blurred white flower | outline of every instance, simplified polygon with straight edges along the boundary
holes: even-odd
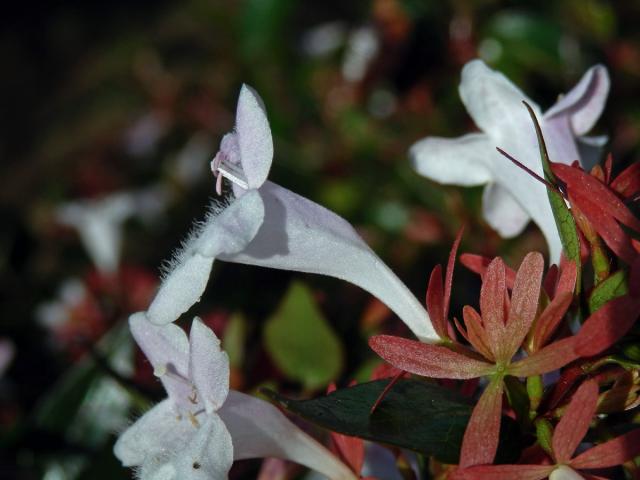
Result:
[[[212,162],[212,168],[218,179],[218,191],[223,177],[232,182],[234,196],[229,203],[221,202],[214,206],[206,220],[199,225],[172,262],[156,297],[151,304],[147,313],[151,321],[157,324],[165,324],[176,319],[198,301],[204,291],[215,259],[282,269],[328,275],[351,282],[370,292],[386,304],[423,340],[434,340],[438,338],[431,325],[427,312],[407,288],[366,244],[349,223],[329,210],[267,180],[273,156],[273,146],[270,128],[261,99],[250,87],[242,86],[237,108],[235,132],[225,135],[221,143],[221,148]]]
[[[490,69],[480,60],[473,60],[463,67],[459,90],[460,96],[469,113],[482,133],[471,133],[455,139],[428,137],[412,145],[409,153],[415,169],[422,175],[441,183],[467,186],[486,185],[483,194],[483,212],[486,220],[501,236],[509,238],[519,234],[531,219],[540,227],[548,243],[552,263],[560,259],[561,245],[544,186],[496,152],[495,147],[500,147],[538,174],[543,175],[533,123],[521,101],[526,100],[533,108],[539,118],[551,160],[568,164],[580,159],[578,143],[583,141],[597,148],[603,142],[583,137],[593,126],[602,112],[609,89],[609,76],[605,67],[598,65],[589,69],[573,89],[542,115],[540,108],[502,74]]]
[[[15,354],[15,347],[12,341],[8,339],[4,338],[0,338],[0,379],[1,379],[11,363]]]
[[[157,326],[149,323],[144,313],[137,313],[130,317],[131,332],[152,365],[168,393],[168,398],[155,406],[122,434],[114,447],[115,454],[126,467],[138,467],[137,473],[142,480],[151,479],[176,480],[205,479],[212,480],[225,479],[234,459],[273,457],[288,459],[317,470],[332,479],[356,479],[347,467],[337,460],[331,453],[285,418],[283,414],[267,402],[238,392],[229,391],[229,363],[227,354],[220,349],[220,343],[214,333],[196,317],[192,323],[189,339],[177,325]]]

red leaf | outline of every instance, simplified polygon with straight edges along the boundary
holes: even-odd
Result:
[[[536,323],[533,338],[532,350],[537,351],[547,343],[557,328],[573,300],[573,293],[563,292],[555,297],[542,313]]]
[[[365,450],[364,443],[362,439],[341,434],[334,432],[330,432],[331,438],[339,456],[352,470],[356,475],[360,474],[364,461]]]
[[[450,476],[451,480],[538,480],[546,478],[556,466],[542,465],[483,465],[481,466],[475,466],[457,470]]]
[[[611,183],[612,171],[613,157],[611,153],[609,153],[606,158],[604,164],[605,181],[606,185]]]
[[[480,295],[480,309],[488,344],[496,359],[503,358],[502,351],[505,329],[505,319],[504,304],[506,291],[505,276],[505,265],[501,258],[496,257],[489,265],[484,275]]]
[[[444,315],[445,321],[448,319],[452,286],[455,261],[459,245],[460,245],[461,239],[464,232],[464,225],[458,232],[452,246],[448,260],[445,277],[444,292]]]
[[[640,455],[640,428],[635,430],[594,447],[579,455],[572,460],[570,464],[575,468],[587,469],[596,468],[604,468],[619,465],[639,455]]]
[[[510,360],[519,348],[527,334],[536,316],[544,267],[544,259],[540,253],[532,252],[525,257],[518,270],[512,292],[508,321],[506,327],[503,360]]]
[[[553,298],[558,280],[559,274],[559,269],[556,264],[552,264],[549,268],[543,280],[543,288],[544,290],[550,298]]]
[[[551,395],[548,401],[548,410],[555,408],[565,397],[575,384],[585,373],[580,365],[573,365],[562,371],[561,375],[555,385]]]
[[[473,358],[473,352],[468,351],[468,355],[452,351],[448,348],[436,345],[425,344],[418,341],[392,336],[378,335],[370,338],[369,345],[378,355],[393,366],[402,370],[427,377],[438,378],[465,379],[474,378],[488,374],[493,368],[492,364]]]
[[[570,202],[576,202],[581,212],[587,217],[589,221],[610,249],[618,256],[628,263],[632,262],[638,254],[633,247],[631,241],[631,237],[625,233],[615,219],[610,215],[598,204],[592,201],[587,197],[581,197],[574,192],[569,194]]]
[[[630,211],[611,189],[595,178],[579,168],[574,168],[564,164],[552,163],[552,169],[555,175],[566,184],[569,194],[588,200],[593,199],[602,210],[622,223],[632,228],[637,231],[640,231],[640,221]],[[580,208],[588,217],[588,213],[581,206]]]
[[[466,253],[460,255],[460,262],[471,271],[484,277],[488,266],[491,262],[490,258],[479,255]],[[506,280],[507,288],[512,289],[515,280],[516,272],[507,266],[505,267],[506,273]]]
[[[632,196],[640,191],[640,162],[635,162],[623,171],[611,182],[610,187],[625,198],[631,197]]]
[[[442,269],[440,265],[436,265],[432,271],[427,288],[426,301],[427,310],[435,331],[442,338],[448,338],[445,311],[442,275]]]
[[[486,332],[482,324],[482,320],[479,314],[470,306],[465,306],[463,309],[463,317],[466,328],[466,338],[476,350],[488,360],[495,361],[495,357],[489,346],[489,343]]]
[[[488,385],[474,408],[463,438],[460,456],[460,467],[463,468],[475,465],[488,464],[493,462],[497,449],[499,439],[503,386],[502,380],[493,381]]]
[[[578,356],[575,351],[575,337],[570,337],[555,342],[549,345],[527,357],[511,364],[508,369],[509,374],[520,377],[527,377],[544,374],[558,369],[578,358]]]
[[[598,384],[592,380],[588,380],[581,385],[574,394],[564,413],[554,431],[552,439],[552,446],[555,459],[557,463],[567,463],[570,459],[579,444],[587,432],[592,418],[596,411],[598,396]]]
[[[577,275],[577,267],[575,262],[563,258],[561,261],[560,273],[554,293],[554,297],[566,292],[573,294],[576,285]]]
[[[586,357],[595,355],[609,348],[631,328],[640,314],[640,299],[625,295],[609,301],[602,306],[585,321],[576,337],[576,354]]]

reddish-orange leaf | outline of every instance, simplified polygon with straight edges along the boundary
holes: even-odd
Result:
[[[556,383],[550,396],[547,402],[549,410],[555,408],[565,397],[579,379],[584,376],[585,372],[580,365],[572,365],[561,372],[560,377]]]
[[[387,335],[378,335],[370,338],[369,345],[378,355],[393,366],[402,370],[427,377],[438,378],[465,379],[474,378],[488,374],[492,370],[493,365],[475,358],[473,352],[468,351],[468,355],[454,351],[442,346],[427,344],[418,341]]]
[[[640,192],[640,162],[635,162],[623,171],[611,182],[610,187],[625,198],[628,198]]]
[[[579,168],[574,168],[564,164],[552,163],[552,169],[555,175],[566,184],[568,190],[570,195],[576,195],[588,199],[594,199],[600,207],[609,215],[615,218],[622,223],[632,228],[637,231],[640,231],[640,220],[636,218],[612,190],[597,179]],[[588,212],[584,212],[588,217]]]
[[[505,320],[504,304],[506,291],[505,276],[505,265],[501,258],[496,257],[489,265],[484,275],[480,295],[480,309],[489,347],[494,354],[495,358],[502,358],[502,353],[504,344]]]
[[[540,480],[546,478],[556,466],[552,465],[480,465],[456,470],[449,478],[452,480]]]
[[[459,229],[451,249],[449,256],[445,275],[444,294],[444,314],[445,322],[448,318],[452,286],[455,261],[459,245],[460,245],[461,239],[464,232],[464,226]]]
[[[599,203],[594,202],[588,197],[573,192],[569,194],[570,203],[577,203],[581,212],[587,217],[590,223],[607,245],[615,254],[626,262],[631,263],[638,254],[632,246],[631,237],[625,233],[615,219],[602,208]]]
[[[552,446],[555,459],[557,463],[567,463],[572,456],[575,450],[587,432],[592,418],[596,411],[598,395],[598,384],[592,380],[588,380],[581,385],[574,394],[564,413],[554,431],[552,439]]]
[[[619,465],[640,455],[640,429],[636,429],[590,449],[575,457],[570,463],[572,467],[584,469],[599,468],[604,468]]]
[[[462,444],[459,464],[461,468],[477,465],[492,463],[496,453],[499,439],[503,386],[502,380],[494,380],[488,385],[475,406],[465,432]]]
[[[442,276],[442,269],[440,265],[436,265],[432,271],[427,288],[426,299],[426,304],[427,310],[435,331],[442,338],[448,338],[447,327],[447,320],[445,315],[444,296]]]
[[[605,350],[611,346],[627,332],[633,325],[640,314],[640,298],[635,298],[625,295],[611,300],[602,306],[585,321],[576,337],[576,353],[581,356],[593,356]]]
[[[467,305],[463,309],[463,317],[466,328],[466,338],[477,351],[483,356],[489,360],[494,361],[495,357],[490,347],[486,332],[482,324],[482,320],[479,314],[472,307]]]
[[[555,342],[547,346],[527,357],[511,364],[508,369],[509,374],[520,377],[527,377],[547,373],[558,369],[578,358],[578,356],[575,351],[575,337],[569,337]]]
[[[606,184],[610,184],[612,175],[612,171],[613,157],[611,153],[609,153],[606,158],[604,164],[605,181]]]
[[[576,285],[577,275],[577,270],[576,263],[570,260],[563,259],[561,261],[560,273],[554,293],[554,297],[565,292],[573,294]]]
[[[563,292],[556,296],[541,314],[536,323],[533,337],[533,342],[532,347],[533,351],[537,351],[547,343],[557,328],[573,300],[573,294],[568,292]]]
[[[559,276],[559,269],[556,264],[552,264],[548,269],[544,277],[543,282],[543,288],[549,298],[553,298],[558,280]]]
[[[484,278],[487,268],[491,262],[490,258],[475,254],[465,253],[460,255],[460,262],[470,270]],[[507,288],[512,289],[515,280],[516,272],[508,266],[505,266],[506,276],[506,282]]]
[[[519,348],[527,334],[536,316],[544,267],[544,260],[541,254],[537,252],[531,252],[524,258],[517,273],[512,294],[508,320],[505,333],[504,356],[501,360],[510,360]]]
[[[330,432],[332,441],[337,451],[340,458],[349,465],[349,466],[356,475],[360,474],[364,461],[364,456],[365,452],[364,443],[362,439],[341,434],[334,432]]]

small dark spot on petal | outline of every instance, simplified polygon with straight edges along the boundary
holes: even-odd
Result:
[[[194,470],[195,469],[200,469],[201,467],[200,463],[196,462],[194,462],[192,466]]]

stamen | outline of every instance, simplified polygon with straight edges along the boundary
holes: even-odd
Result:
[[[183,383],[191,384],[189,380],[185,377],[173,369],[170,364],[162,364],[154,367],[154,375],[159,378],[163,377],[167,377],[179,381]]]
[[[218,168],[218,172],[223,176],[232,182],[244,189],[248,189],[249,187],[248,183],[241,169],[234,165],[222,162]]]
[[[192,412],[189,412],[188,416],[191,423],[195,428],[199,428],[200,426],[200,425],[195,416]]]
[[[250,188],[241,168],[229,162],[225,162],[226,157],[224,153],[220,150],[211,162],[211,169],[216,179],[216,193],[221,196],[222,190],[222,176],[244,189]]]

